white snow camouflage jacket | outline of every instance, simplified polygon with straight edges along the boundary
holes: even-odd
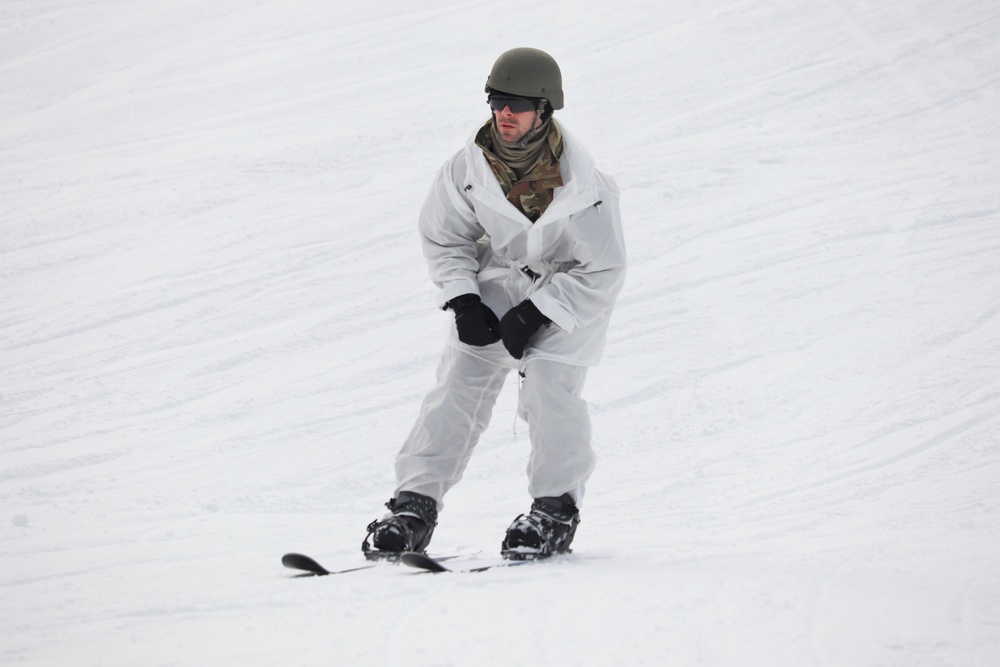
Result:
[[[441,308],[452,298],[469,293],[477,294],[500,318],[512,307],[529,297],[536,307],[553,322],[532,337],[522,362],[543,358],[576,365],[596,365],[602,354],[610,314],[624,282],[626,259],[619,204],[619,190],[614,180],[598,171],[588,151],[559,124],[565,147],[559,164],[565,186],[556,189],[552,203],[534,224],[507,200],[473,134],[466,147],[446,162],[437,174],[420,214],[419,229],[432,280],[438,287],[437,303]],[[459,342],[453,325],[449,344],[475,351]]]

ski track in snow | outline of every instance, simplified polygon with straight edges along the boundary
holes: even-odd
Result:
[[[0,8],[0,626],[0,664],[49,665],[215,664],[550,665],[995,665],[1000,657],[1000,157],[1000,6],[984,0],[707,2],[540,3],[525,17],[488,4],[249,2],[72,3],[50,0]],[[600,465],[591,482],[574,554],[564,562],[459,575],[415,575],[393,565],[336,577],[295,579],[278,564],[286,550],[312,554],[329,567],[359,565],[364,528],[393,490],[392,460],[430,383],[449,316],[436,310],[415,233],[415,218],[434,172],[486,117],[481,83],[498,53],[519,44],[545,48],[562,64],[568,106],[558,114],[620,185],[631,265],[603,362],[588,379]],[[492,559],[508,522],[526,507],[527,427],[515,421],[516,386],[511,379],[463,482],[447,498],[434,546],[476,545]]]

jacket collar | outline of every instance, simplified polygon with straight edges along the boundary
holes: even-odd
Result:
[[[544,225],[547,221],[567,217],[597,203],[599,199],[594,173],[595,164],[590,154],[563,125],[558,124],[563,137],[564,149],[560,164],[564,185],[556,191],[553,201],[534,225]],[[466,144],[466,159],[469,166],[468,177],[478,199],[500,213],[529,225],[530,221],[505,198],[481,148],[476,143],[476,132]]]

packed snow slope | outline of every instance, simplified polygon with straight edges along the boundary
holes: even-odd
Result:
[[[0,7],[0,665],[684,665],[990,666],[1000,664],[1000,7],[994,0],[777,0],[485,3],[127,0],[6,0]],[[334,567],[358,564],[364,530],[393,491],[392,462],[430,384],[450,315],[436,310],[414,223],[433,173],[488,116],[482,85],[496,55],[513,46],[540,46],[563,67],[567,105],[558,115],[620,184],[631,265],[604,360],[587,381],[600,465],[590,484],[573,556],[556,563],[462,575],[421,575],[393,566],[337,577],[296,579],[278,563],[284,551],[303,551]],[[494,559],[506,525],[529,505],[523,471],[529,446],[512,379],[462,484],[448,496],[432,548],[479,547],[478,563]]]

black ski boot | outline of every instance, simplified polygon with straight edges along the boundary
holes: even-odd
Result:
[[[398,496],[385,503],[391,512],[381,519],[373,521],[367,528],[368,534],[361,546],[368,560],[395,559],[404,552],[409,551],[423,553],[431,539],[437,518],[437,502],[432,498],[419,494],[401,491]]]
[[[580,521],[579,511],[570,495],[564,494],[559,497],[544,497],[535,499],[528,514],[523,514],[517,517],[508,529],[500,551],[505,559],[517,560],[526,560],[546,558],[554,554],[568,553],[578,525]]]

